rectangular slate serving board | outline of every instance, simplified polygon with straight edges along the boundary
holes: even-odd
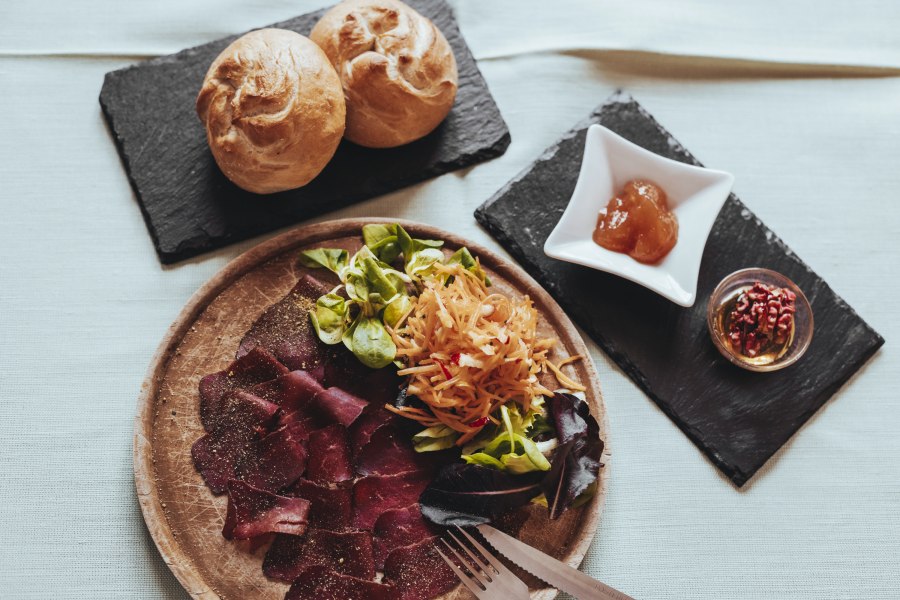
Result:
[[[99,101],[162,263],[172,263],[452,171],[502,155],[510,143],[509,131],[445,0],[407,0],[408,4],[433,21],[452,46],[458,66],[459,86],[455,104],[447,118],[435,131],[419,141],[394,149],[368,149],[343,141],[331,162],[313,182],[302,188],[264,197],[241,190],[221,174],[208,148],[204,128],[195,111],[195,101],[207,69],[215,57],[238,36],[222,39],[106,74]],[[307,35],[326,8],[272,25]]]
[[[618,92],[476,210],[476,219],[550,292],[573,319],[737,486],[742,486],[883,344],[885,340],[862,320],[818,275],[805,264],[732,193],[713,226],[703,257],[695,306],[685,309],[636,284],[616,276],[548,258],[543,252],[543,244],[567,205],[577,179],[588,125],[599,123],[648,150],[685,163],[701,164],[629,95]],[[733,271],[751,266],[766,267],[787,275],[804,291],[812,305],[816,327],[811,345],[802,359],[786,369],[770,373],[751,373],[733,365],[720,355],[709,338],[706,323],[707,299],[720,280]]]

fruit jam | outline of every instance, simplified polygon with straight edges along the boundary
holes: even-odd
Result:
[[[612,198],[607,205],[605,213],[601,213],[593,237],[594,242],[603,247],[613,251],[627,254],[639,262],[650,264],[658,263],[670,252],[676,243],[678,234],[678,223],[674,214],[669,211],[665,190],[654,184],[643,180],[632,180],[627,183],[621,193]]]

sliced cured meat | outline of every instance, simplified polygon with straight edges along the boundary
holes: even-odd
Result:
[[[433,539],[425,539],[411,546],[400,547],[392,551],[385,560],[383,582],[394,586],[398,592],[398,600],[426,600],[449,591],[459,584],[457,577],[436,551]]]
[[[364,412],[353,424],[348,430],[350,442],[351,453],[354,458],[356,458],[364,445],[368,443],[372,435],[377,429],[386,424],[397,422],[400,418],[393,413],[383,408],[374,408]]]
[[[192,447],[192,456],[195,466],[211,490],[216,494],[222,494],[226,489],[227,481],[236,476],[235,467],[242,458],[251,444],[272,420],[277,410],[277,406],[250,393],[239,391],[231,391],[224,396],[219,405],[219,412],[211,422],[215,424],[212,432],[197,440]]]
[[[312,403],[318,413],[330,423],[338,423],[346,427],[350,426],[362,413],[369,404],[364,400],[337,387],[330,387],[319,393],[313,398]]]
[[[195,467],[213,493],[219,495],[226,491],[227,482],[235,477],[235,465],[245,451],[246,446],[250,443],[251,438],[242,438],[235,436],[217,436],[213,434],[206,434],[195,442],[190,450]]]
[[[294,425],[288,425],[249,444],[246,450],[237,462],[235,470],[236,478],[262,490],[274,492],[293,484],[304,472],[307,459],[306,449]]]
[[[222,535],[227,539],[248,539],[270,533],[301,535],[307,531],[307,515],[311,504],[307,500],[300,498],[280,496],[266,491],[257,489],[243,482],[232,480],[228,482],[228,507]]]
[[[300,409],[289,414],[281,413],[278,419],[278,425],[281,427],[291,425],[298,438],[306,440],[309,434],[323,426],[322,419],[315,415],[310,415],[306,409]]]
[[[373,556],[372,537],[369,532],[337,532],[321,529],[310,528],[304,536],[286,535],[278,535],[267,553],[263,565],[263,572],[269,577],[290,583],[294,581],[306,570],[314,566],[323,566],[335,572],[365,579],[372,579],[376,576]]]
[[[211,426],[209,431],[214,434],[220,435],[236,431],[257,431],[261,428],[266,428],[273,420],[278,409],[278,405],[268,401],[254,394],[239,390],[227,392],[218,403],[218,412],[214,415],[209,415],[208,421]]]
[[[400,509],[394,509],[386,511],[376,520],[373,530],[373,548],[376,568],[382,570],[388,555],[395,549],[416,544],[426,539],[433,539],[440,534],[441,530],[428,522],[423,518],[417,504]]]
[[[285,596],[285,600],[399,600],[397,590],[392,586],[382,584],[336,573],[325,567],[318,566],[310,568],[301,575],[291,587]]]
[[[327,346],[319,340],[312,326],[308,313],[313,308],[318,297],[329,292],[329,288],[323,283],[309,275],[303,275],[295,286],[283,299],[269,307],[257,320],[243,338],[238,349],[237,356],[242,356],[259,347],[266,349],[292,370],[300,369],[314,372],[323,368],[328,353]]]
[[[338,387],[360,397],[364,398],[373,404],[381,406],[387,403],[393,403],[399,392],[403,379],[396,374],[396,369],[391,366],[380,369],[373,369],[364,365],[351,353],[340,347],[336,347],[334,353],[325,364],[324,373],[324,384],[328,387]]]
[[[351,464],[348,438],[346,428],[339,424],[335,424],[309,433],[308,446],[309,454],[306,477],[313,482],[325,484],[346,481],[353,478],[353,472]]]
[[[434,453],[419,453],[415,451],[408,437],[397,428],[390,425],[384,425],[375,430],[371,435],[369,441],[363,447],[356,460],[356,471],[360,476],[375,475],[390,475],[408,472],[428,471],[432,472],[436,463]]]
[[[367,476],[356,481],[353,487],[353,503],[354,509],[352,525],[357,528],[371,530],[379,516],[387,510],[406,507],[417,502],[419,496],[429,483],[431,479],[430,475],[421,473],[405,473],[396,475],[384,476]]]
[[[301,478],[288,490],[288,494],[306,499],[312,503],[309,517],[311,525],[320,528],[334,530],[342,530],[350,526],[352,518],[352,487],[347,484],[330,487],[318,484]]]
[[[257,349],[232,362],[227,368],[222,371],[205,376],[201,379],[199,384],[201,421],[208,432],[215,428],[216,417],[220,414],[220,403],[225,395],[235,389],[248,390],[254,386],[282,375],[288,373],[288,369],[271,354],[263,349]]]
[[[250,390],[255,394],[280,406],[284,412],[292,412],[306,406],[316,394],[324,389],[318,380],[308,372],[300,370],[295,370],[255,386]]]

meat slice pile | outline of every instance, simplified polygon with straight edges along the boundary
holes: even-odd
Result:
[[[306,313],[327,287],[307,274],[284,299],[269,308],[249,330],[239,347],[236,360],[224,370],[200,379],[200,418],[207,433],[191,447],[195,466],[214,494],[228,493],[228,509],[223,530],[224,538],[262,542],[275,535],[262,566],[266,576],[292,584],[285,600],[426,600],[454,588],[458,580],[433,549],[439,530],[422,518],[417,499],[440,465],[442,456],[416,454],[401,420],[382,407],[399,392],[400,379],[391,368],[371,371],[341,346],[329,348],[318,341]]]

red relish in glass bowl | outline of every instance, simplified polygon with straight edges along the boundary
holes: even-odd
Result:
[[[710,298],[707,310],[707,323],[712,341],[723,356],[736,365],[752,371],[763,372],[778,370],[798,361],[810,344],[813,332],[813,314],[807,298],[794,282],[777,272],[761,268],[748,268],[731,273],[716,288]]]

